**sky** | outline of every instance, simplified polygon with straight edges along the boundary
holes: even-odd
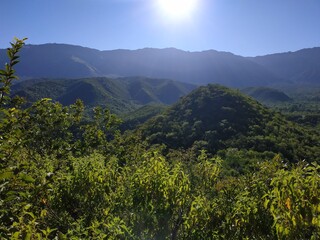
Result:
[[[270,54],[280,52],[295,51],[300,49],[320,46],[320,0],[197,0],[192,9],[182,16],[175,16],[175,12],[180,11],[184,6],[181,0],[177,9],[171,9],[170,14],[159,2],[164,0],[10,0],[0,0],[0,48],[7,48],[14,37],[22,38],[27,37],[27,44],[64,43],[84,46],[101,50],[124,49],[139,49],[147,47],[160,48],[172,47],[188,51],[201,51],[211,49],[230,52],[243,56],[253,56]]]

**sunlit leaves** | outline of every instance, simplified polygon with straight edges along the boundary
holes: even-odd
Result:
[[[200,140],[192,151],[175,150],[171,152],[163,147],[149,145],[141,140],[139,132],[122,134],[117,129],[120,120],[108,111],[98,107],[94,109],[94,120],[85,122],[83,118],[84,105],[80,100],[67,108],[49,99],[43,99],[23,110],[18,103],[6,107],[0,106],[0,239],[277,239],[317,239],[320,233],[320,166],[316,163],[308,164],[304,161],[294,165],[284,163],[280,156],[267,152],[257,155],[255,151],[230,148],[219,151],[222,158],[209,155],[201,148],[208,143]],[[255,159],[255,165],[231,177],[224,168],[224,158],[231,163],[238,163],[246,158]],[[201,132],[204,123],[198,120],[189,128],[188,123],[174,124],[174,128]],[[274,145],[276,136],[260,136],[249,141],[259,140],[259,144]],[[13,72],[8,65],[0,73],[5,80],[7,72]],[[285,131],[280,125],[269,124],[267,128]],[[13,59],[11,65],[16,63],[16,53],[9,51],[9,57]],[[206,131],[206,135],[212,138],[218,133]],[[177,134],[167,133],[171,140],[176,140]],[[228,122],[221,119],[220,123],[227,126]],[[165,121],[157,129],[165,128]],[[258,132],[253,126],[249,131]],[[1,91],[8,93],[8,88]]]
[[[12,47],[7,49],[7,54],[10,62],[5,64],[5,68],[4,70],[0,70],[0,106],[1,108],[3,104],[6,104],[8,100],[11,100],[8,96],[10,92],[10,87],[12,83],[12,80],[17,79],[17,76],[13,75],[15,74],[15,69],[14,71],[13,66],[17,64],[19,62],[18,60],[19,56],[17,55],[21,48],[23,47],[24,43],[27,39],[27,38],[22,39],[22,40],[15,38],[13,43],[12,41],[11,46]]]
[[[310,164],[302,163],[290,171],[280,170],[273,179],[271,183],[272,189],[266,197],[265,203],[265,207],[269,208],[274,218],[274,224],[279,238],[286,237],[292,238],[293,236],[301,239],[315,237],[315,233],[320,231],[320,224],[319,220],[320,214],[319,208],[320,204],[320,168],[318,164],[314,163]],[[313,235],[312,229],[316,229]]]

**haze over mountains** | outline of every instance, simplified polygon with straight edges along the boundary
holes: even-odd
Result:
[[[200,52],[188,52],[172,48],[162,49],[147,48],[136,50],[119,50],[103,51],[77,46],[62,44],[45,44],[41,45],[26,45],[21,52],[21,61],[16,68],[18,74],[22,79],[39,78],[82,78],[106,76],[111,77],[142,76],[154,78],[170,79],[200,85],[211,83],[218,83],[226,86],[242,88],[256,86],[278,86],[290,84],[309,85],[320,86],[320,48],[305,49],[295,52],[276,54],[249,58],[235,55],[231,53],[212,50]],[[7,62],[5,50],[0,50],[0,64]]]
[[[288,102],[292,100],[290,97],[283,92],[273,88],[263,87],[251,87],[243,89],[242,88],[242,92],[254,98],[260,102],[266,104],[279,103],[284,102]]]
[[[278,76],[284,79],[288,79],[292,83],[304,84],[315,85],[320,85],[320,47],[305,49],[294,52],[282,53],[274,54],[252,58],[249,58],[264,67]]]
[[[19,82],[12,87],[12,94],[22,96],[29,102],[34,102],[43,98],[50,98],[65,105],[73,104],[77,99],[81,99],[87,107],[93,107],[98,105],[108,107],[112,112],[119,113],[129,112],[147,104],[173,104],[181,97],[187,94],[197,87],[191,84],[178,82],[177,81],[162,79],[152,79],[144,77],[109,78],[103,77],[95,78],[69,79],[40,79],[24,81]]]

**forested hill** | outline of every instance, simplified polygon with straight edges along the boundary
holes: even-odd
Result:
[[[181,96],[185,95],[195,88],[195,85],[164,79],[153,79],[142,77],[131,77],[114,79],[102,77],[103,78],[68,79],[46,79],[28,80],[17,83],[13,87],[13,95],[18,95],[24,97],[30,102],[34,102],[43,98],[50,98],[65,105],[73,104],[77,99],[81,99],[87,107],[102,106],[109,107],[112,112],[119,113],[129,112],[147,104],[155,103],[162,104],[171,104],[177,101]]]
[[[287,121],[280,115],[272,112],[251,98],[243,95],[238,91],[233,90],[217,85],[210,85],[198,88],[178,102],[163,114],[156,117],[147,122],[143,127],[144,136],[152,143],[163,143],[172,149],[185,148],[207,149],[210,153],[215,153],[222,149],[231,148],[253,150],[259,152],[269,151],[283,154],[287,159],[296,160],[308,159],[309,161],[319,160],[320,152],[320,148],[318,136],[312,135],[312,133],[291,122]]]
[[[212,50],[200,52],[188,52],[172,48],[162,49],[158,49],[148,48],[136,50],[121,50],[103,51],[77,46],[62,44],[44,44],[42,45],[26,45],[21,52],[21,62],[17,67],[17,71],[21,78],[75,78],[105,76],[145,76],[153,78],[162,78],[171,79],[196,84],[219,83],[228,86],[237,87],[260,86],[268,85],[274,83],[278,83],[280,79],[260,65],[246,58],[229,53]],[[0,50],[0,65],[4,65],[6,55],[4,50]]]
[[[288,95],[281,91],[273,88],[263,87],[252,87],[248,88],[245,88],[240,91],[254,98],[259,101],[259,102],[268,104],[271,103],[279,103],[292,101],[292,100]]]
[[[75,93],[80,89],[84,96],[98,96],[89,104],[94,104],[107,93],[110,101],[117,96],[130,96],[136,94],[142,98],[131,98],[137,101],[143,99],[161,99],[162,94],[172,94],[171,89],[191,90],[185,85],[170,81],[137,78],[115,80],[103,78],[92,79],[45,81],[38,80],[21,82],[13,87],[30,97],[46,97],[27,106],[22,99],[11,95],[19,50],[24,46],[24,40],[15,39],[7,53],[10,60],[4,68],[0,67],[0,239],[146,239],[232,239],[236,240],[245,239],[320,239],[320,168],[319,164],[320,146],[319,134],[315,136],[316,128],[303,128],[284,119],[281,115],[273,113],[251,98],[228,88],[216,85],[210,85],[196,89],[168,109],[159,104],[145,106],[127,116],[127,128],[133,128],[155,114],[160,114],[134,131],[119,132],[120,118],[99,106],[92,109],[92,119],[86,118],[86,107],[80,99],[71,105],[65,106],[48,98],[62,99],[63,92]]]

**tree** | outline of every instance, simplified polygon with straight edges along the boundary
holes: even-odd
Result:
[[[18,79],[19,78],[15,75],[15,71],[13,67],[19,62],[19,56],[17,55],[21,49],[24,45],[27,38],[20,39],[16,38],[15,38],[13,42],[9,44],[11,44],[11,48],[7,48],[7,54],[9,58],[9,63],[5,63],[5,69],[1,70],[0,71],[0,108],[7,103],[10,99],[9,95],[10,93],[10,88],[13,80]]]

